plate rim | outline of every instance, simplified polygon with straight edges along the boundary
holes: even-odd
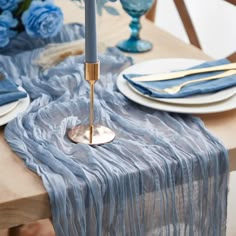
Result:
[[[30,103],[30,99],[29,94],[25,91],[23,87],[19,86],[19,89],[27,93],[27,97],[26,97],[22,99],[18,100],[19,101],[16,107],[12,110],[6,114],[0,117],[0,127],[7,124],[8,123],[12,120],[17,117],[18,114],[25,111],[28,107]]]
[[[14,108],[18,105],[19,101],[19,100],[15,101],[14,101],[4,105],[0,106],[0,108],[3,109],[1,107],[8,106],[10,107],[8,108],[2,113],[0,111],[0,119],[2,117],[14,109],[16,109]]]

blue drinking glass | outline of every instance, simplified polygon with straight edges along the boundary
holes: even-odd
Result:
[[[148,51],[152,49],[152,44],[148,41],[140,39],[140,35],[139,34],[141,27],[140,19],[142,15],[144,15],[150,9],[154,2],[154,0],[120,0],[121,3],[123,8],[132,18],[132,20],[130,24],[131,34],[130,38],[127,40],[122,41],[118,43],[117,47],[121,50],[126,52],[139,53]]]

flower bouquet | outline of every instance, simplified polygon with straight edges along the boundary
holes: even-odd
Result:
[[[56,6],[52,0],[0,0],[0,48],[7,46],[11,39],[21,32],[25,31],[28,35],[32,37],[43,38],[47,38],[55,36],[59,31],[63,24],[63,14],[60,8]]]

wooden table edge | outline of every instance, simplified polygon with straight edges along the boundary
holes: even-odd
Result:
[[[49,197],[47,192],[44,192],[44,193],[33,196],[28,197],[10,201],[2,204],[0,204],[0,229],[5,229],[10,228],[24,224],[25,224],[39,220],[49,218],[51,217],[51,209],[49,201]],[[35,204],[39,205],[41,206],[36,209],[40,208],[40,212],[39,210],[36,215],[34,212],[35,212]],[[20,210],[19,208],[20,205]]]

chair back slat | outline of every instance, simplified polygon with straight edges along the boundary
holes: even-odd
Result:
[[[200,41],[199,40],[193,24],[187,8],[185,3],[184,0],[174,0],[175,5],[177,9],[179,15],[181,19],[184,26],[186,32],[188,36],[190,43],[201,49]]]
[[[158,0],[155,0],[155,1],[152,7],[148,12],[146,15],[146,18],[151,21],[154,22],[155,22],[156,11],[157,1]]]
[[[227,59],[232,62],[236,62],[236,52],[234,52],[234,53],[228,56]]]
[[[179,15],[183,23],[184,27],[189,39],[191,44],[195,45],[196,47],[201,48],[201,46],[198,38],[193,24],[191,18],[189,14],[186,6],[184,2],[184,0],[174,0],[175,5],[177,9]],[[155,20],[156,11],[157,5],[157,0],[155,0],[155,1],[152,7],[146,15],[146,18],[152,21],[153,23]],[[234,0],[230,0],[228,1],[232,1]]]
[[[236,0],[224,0],[227,2],[232,4],[236,6]]]

